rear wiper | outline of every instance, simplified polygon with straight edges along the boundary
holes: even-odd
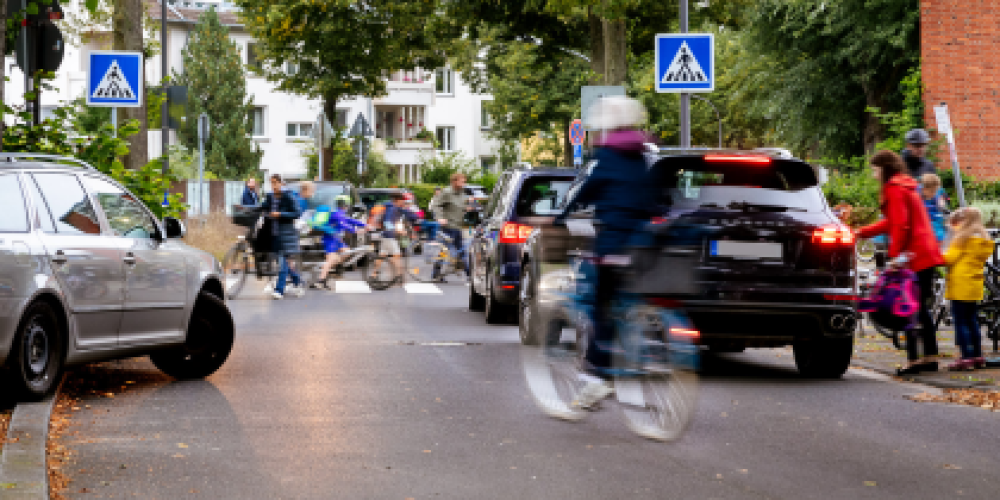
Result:
[[[807,210],[799,207],[792,207],[773,205],[751,203],[746,201],[741,202],[733,202],[728,205],[728,208],[735,210],[742,210],[748,212],[752,210],[760,211],[773,212],[795,211],[804,212]]]
[[[708,203],[700,204],[698,208],[709,208],[720,209],[724,208],[724,207],[716,203],[712,202]]]

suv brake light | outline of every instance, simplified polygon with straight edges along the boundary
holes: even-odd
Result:
[[[707,162],[718,162],[741,163],[764,164],[770,164],[772,160],[770,157],[763,156],[741,155],[706,155],[702,158]]]
[[[812,239],[813,243],[850,245],[854,245],[854,233],[848,228],[844,228],[837,226],[830,225],[814,230]]]
[[[502,243],[506,243],[521,244],[525,243],[527,239],[535,228],[533,226],[514,223],[512,222],[505,222],[500,231],[499,242]]]

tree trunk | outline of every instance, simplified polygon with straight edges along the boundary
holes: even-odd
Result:
[[[601,19],[592,12],[593,7],[588,7],[588,18],[590,29],[590,46],[591,50],[590,59],[590,66],[592,71],[596,74],[591,83],[595,85],[600,85],[604,84],[605,66],[605,51],[603,29],[603,23]]]
[[[563,155],[564,167],[573,167],[573,146],[570,141],[569,133],[570,121],[563,122]]]
[[[865,112],[863,131],[863,145],[866,155],[873,154],[876,144],[885,139],[885,128],[879,121],[878,117],[874,113]],[[867,86],[863,84],[862,86],[865,92],[866,100],[866,107],[875,107],[885,113],[885,108],[882,96],[878,94]]]
[[[322,172],[322,178],[325,180],[331,180],[332,173],[330,169],[332,164],[332,160],[334,151],[332,147],[333,142],[331,139],[331,147],[326,147],[319,149],[322,153],[320,160],[319,171]],[[329,95],[324,98],[323,105],[323,111],[326,117],[332,124],[336,133],[336,128],[337,110],[336,105],[339,99],[339,95]]]
[[[624,85],[627,71],[627,48],[625,19],[603,20],[603,31],[605,66],[605,85]]]
[[[113,0],[113,50],[124,50],[140,52],[144,52],[144,43],[142,34],[143,10],[142,0]],[[148,161],[148,122],[146,112],[146,101],[145,96],[141,96],[142,107],[124,108],[118,110],[125,120],[136,119],[139,123],[139,132],[135,135],[128,138],[129,146],[129,154],[124,157],[124,166],[129,169],[136,170],[141,169]]]

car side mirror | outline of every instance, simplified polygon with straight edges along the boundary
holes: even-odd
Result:
[[[163,222],[167,239],[181,239],[185,237],[186,233],[186,228],[184,224],[181,220],[171,217],[164,217]]]

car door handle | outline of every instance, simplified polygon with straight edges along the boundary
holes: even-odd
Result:
[[[136,263],[136,259],[133,253],[129,252],[123,257],[123,262],[124,260],[125,264],[130,266],[135,264]]]
[[[67,262],[67,257],[64,251],[58,249],[52,257],[51,261],[56,264],[63,264]]]

